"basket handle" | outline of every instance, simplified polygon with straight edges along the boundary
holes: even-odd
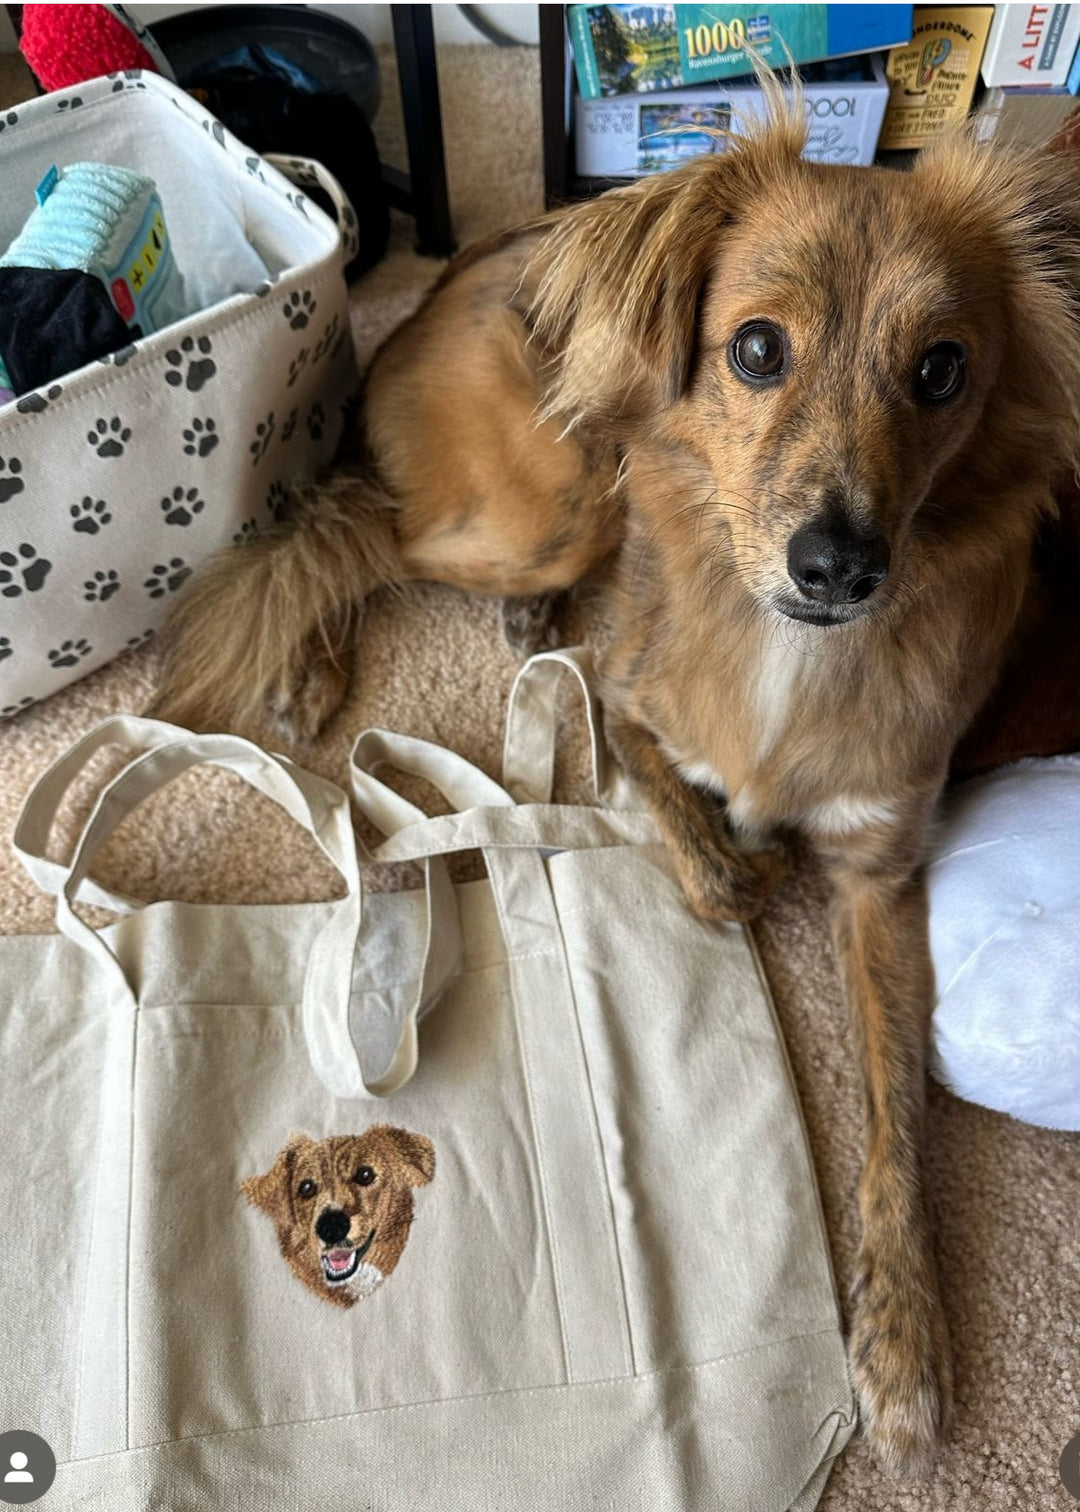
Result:
[[[354,257],[359,249],[358,224],[356,211],[339,181],[321,162],[310,158],[284,154],[265,153],[263,159],[298,188],[316,185],[323,189],[331,200],[348,262]],[[298,196],[291,201],[303,215],[303,198]]]

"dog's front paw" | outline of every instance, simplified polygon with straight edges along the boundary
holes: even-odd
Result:
[[[864,1245],[853,1293],[854,1311],[849,1351],[865,1432],[880,1462],[889,1474],[904,1479],[927,1475],[932,1467],[940,1438],[950,1419],[952,1394],[951,1358],[947,1331],[930,1257],[916,1261],[884,1259]]]
[[[784,872],[786,864],[781,853],[766,851],[743,853],[726,849],[718,843],[709,844],[701,843],[691,853],[678,857],[680,879],[691,906],[698,916],[712,922],[748,922],[760,913]]]

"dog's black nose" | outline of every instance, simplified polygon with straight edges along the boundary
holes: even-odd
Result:
[[[326,1209],[320,1215],[316,1224],[316,1232],[319,1238],[326,1244],[330,1245],[339,1243],[347,1237],[350,1226],[350,1217],[340,1209]]]
[[[887,576],[890,559],[890,547],[884,536],[874,529],[859,531],[845,521],[818,517],[800,528],[789,540],[787,563],[789,575],[805,599],[827,605],[839,605],[859,602],[869,597]]]

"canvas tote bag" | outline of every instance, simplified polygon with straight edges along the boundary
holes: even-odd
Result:
[[[414,1512],[595,1509],[811,1509],[855,1418],[815,1183],[785,1053],[746,932],[703,925],[689,912],[652,823],[605,761],[583,659],[551,653],[524,668],[512,693],[502,785],[441,747],[374,729],[358,738],[353,759],[354,801],[386,837],[371,860],[421,863],[422,890],[363,896],[348,803],[339,788],[247,743],[120,715],[100,726],[44,774],[27,800],[15,842],[32,875],[57,897],[58,936],[9,938],[0,947],[3,1175],[0,1238],[0,1422],[44,1435],[60,1461],[50,1507],[286,1510],[333,1504]],[[139,905],[87,879],[96,850],[129,810],[175,775],[202,762],[230,769],[279,804],[318,841],[344,879],[340,899],[298,906]],[[596,806],[551,805],[556,683],[569,676],[587,708]],[[67,865],[45,859],[50,822],[71,779],[106,741],[127,746],[133,759],[103,792]],[[429,819],[382,779],[387,766],[421,775],[443,792],[454,812]],[[452,886],[444,857],[481,846],[489,880]],[[95,933],[71,907],[79,899],[120,909],[120,920]]]

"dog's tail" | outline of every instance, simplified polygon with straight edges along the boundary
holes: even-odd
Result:
[[[266,724],[269,711],[277,711],[279,725],[289,728],[288,709],[314,658],[335,662],[354,611],[379,586],[402,583],[405,577],[395,535],[396,506],[380,485],[362,470],[297,490],[289,520],[211,559],[195,576],[172,612],[165,630],[165,676],[153,714],[177,723],[205,728],[246,729]]]

